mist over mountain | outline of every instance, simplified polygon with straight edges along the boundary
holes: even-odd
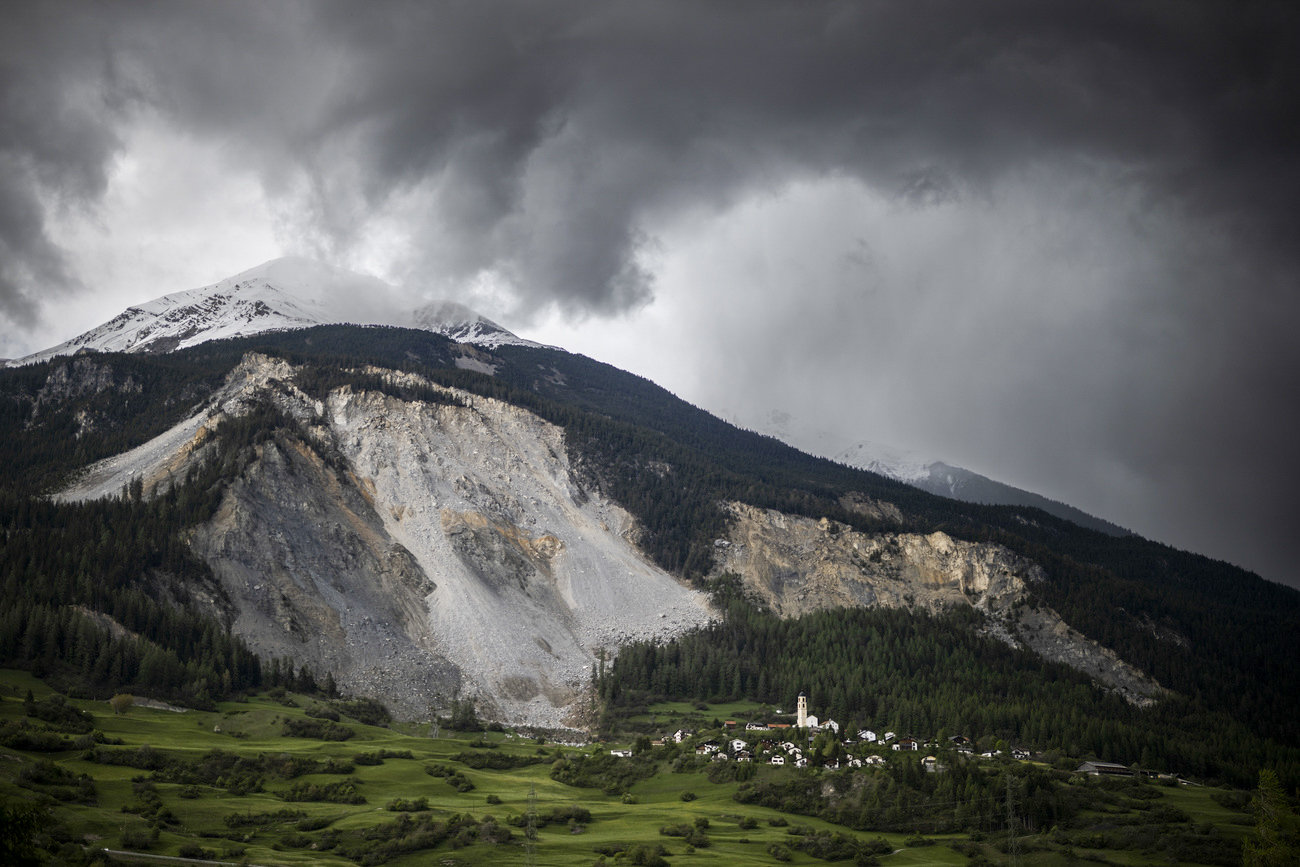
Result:
[[[867,440],[847,444],[850,438],[841,433],[811,428],[786,411],[774,410],[753,423],[753,429],[777,438],[791,445],[842,464],[870,471],[908,484],[937,495],[977,504],[1028,506],[1065,519],[1080,526],[1117,536],[1130,535],[1130,531],[1110,521],[1089,514],[1070,505],[995,480],[975,472],[926,455],[918,451]]]

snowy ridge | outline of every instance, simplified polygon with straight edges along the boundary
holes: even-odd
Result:
[[[498,324],[484,317],[465,305],[450,300],[437,300],[416,309],[410,321],[413,327],[442,334],[455,341],[493,348],[503,345],[520,345],[537,347],[542,345],[518,337]]]
[[[288,257],[267,262],[205,287],[173,293],[131,307],[109,321],[59,345],[7,363],[9,367],[35,363],[85,350],[104,352],[165,352],[189,347],[211,340],[338,323],[397,325],[419,328],[444,335],[455,341],[493,348],[502,345],[540,345],[520,338],[460,303],[439,300],[412,310],[404,305],[397,289],[383,281],[302,258]]]

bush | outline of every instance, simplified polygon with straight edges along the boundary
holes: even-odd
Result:
[[[309,738],[325,741],[344,741],[353,737],[355,733],[353,729],[330,721],[310,719],[292,719],[285,719],[283,735],[287,737]]]
[[[121,844],[124,849],[147,850],[151,848],[157,835],[143,826],[135,826],[122,831]]]
[[[283,800],[291,802],[323,802],[347,804],[361,804],[367,801],[355,788],[360,784],[359,780],[351,779],[327,784],[317,784],[303,781],[278,794]]]
[[[421,812],[429,809],[428,798],[423,796],[414,800],[394,799],[386,803],[384,809],[390,812]]]
[[[388,725],[392,718],[389,709],[381,702],[374,699],[362,697],[357,699],[335,701],[331,703],[332,707],[341,713],[351,717],[361,724],[383,727]]]
[[[383,749],[374,752],[360,753],[353,755],[353,762],[358,765],[373,766],[381,765],[387,759],[413,759],[413,756],[409,750],[398,751]]]
[[[553,764],[550,775],[552,779],[570,786],[601,789],[604,793],[611,796],[625,794],[636,782],[654,775],[656,767],[655,762],[647,756],[635,756],[631,758],[620,758],[607,754],[594,756],[576,755],[571,758],[557,758]]]
[[[636,844],[632,845],[620,843],[595,847],[593,851],[600,855],[617,858],[621,864],[639,867],[668,867],[669,862],[663,857],[669,853],[662,845],[650,844]]]
[[[506,770],[543,763],[545,759],[540,756],[522,756],[488,752],[463,752],[454,757],[454,760],[476,770],[486,769],[499,770]]]
[[[680,800],[685,802],[689,802],[695,800],[697,796],[694,792],[688,790],[684,790],[680,796]]]
[[[296,823],[296,830],[300,832],[309,832],[319,830],[327,827],[339,818],[337,817],[304,817]]]
[[[249,812],[244,814],[236,813],[226,815],[223,820],[224,824],[232,830],[242,828],[266,826],[288,821],[300,820],[299,824],[312,821],[306,818],[304,811],[285,808],[276,811],[255,813]],[[314,830],[314,828],[307,828],[299,827],[299,830]]]
[[[54,694],[38,702],[29,699],[22,704],[26,716],[39,719],[53,729],[71,733],[88,733],[93,729],[94,719],[92,715],[69,704],[65,696]]]
[[[425,766],[425,772],[432,776],[442,777],[460,793],[465,793],[472,791],[475,787],[471,780],[462,773],[444,765],[436,765],[432,766]]]

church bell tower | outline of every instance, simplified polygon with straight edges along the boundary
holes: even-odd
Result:
[[[808,716],[807,705],[807,698],[805,693],[801,691],[797,700],[797,726],[800,728],[807,728],[807,720]]]

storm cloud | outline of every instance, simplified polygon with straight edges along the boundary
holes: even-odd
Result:
[[[555,328],[577,347],[656,378],[693,401],[750,420],[775,407],[851,438],[891,439],[1102,514],[1139,531],[1300,583],[1289,553],[1291,501],[1300,479],[1292,452],[1300,362],[1290,328],[1300,310],[1300,11],[1283,3],[752,2],[30,4],[12,12],[0,40],[0,308],[9,347],[56,312],[100,292],[79,244],[99,221],[120,239],[130,226],[114,223],[114,185],[130,163],[199,228],[211,210],[213,237],[230,237],[242,207],[209,205],[212,186],[165,186],[134,145],[151,134],[186,143],[201,175],[254,186],[266,232],[280,249],[373,268],[418,294],[458,296],[519,327]],[[189,285],[142,287],[140,300]],[[256,263],[233,259],[220,277]]]

